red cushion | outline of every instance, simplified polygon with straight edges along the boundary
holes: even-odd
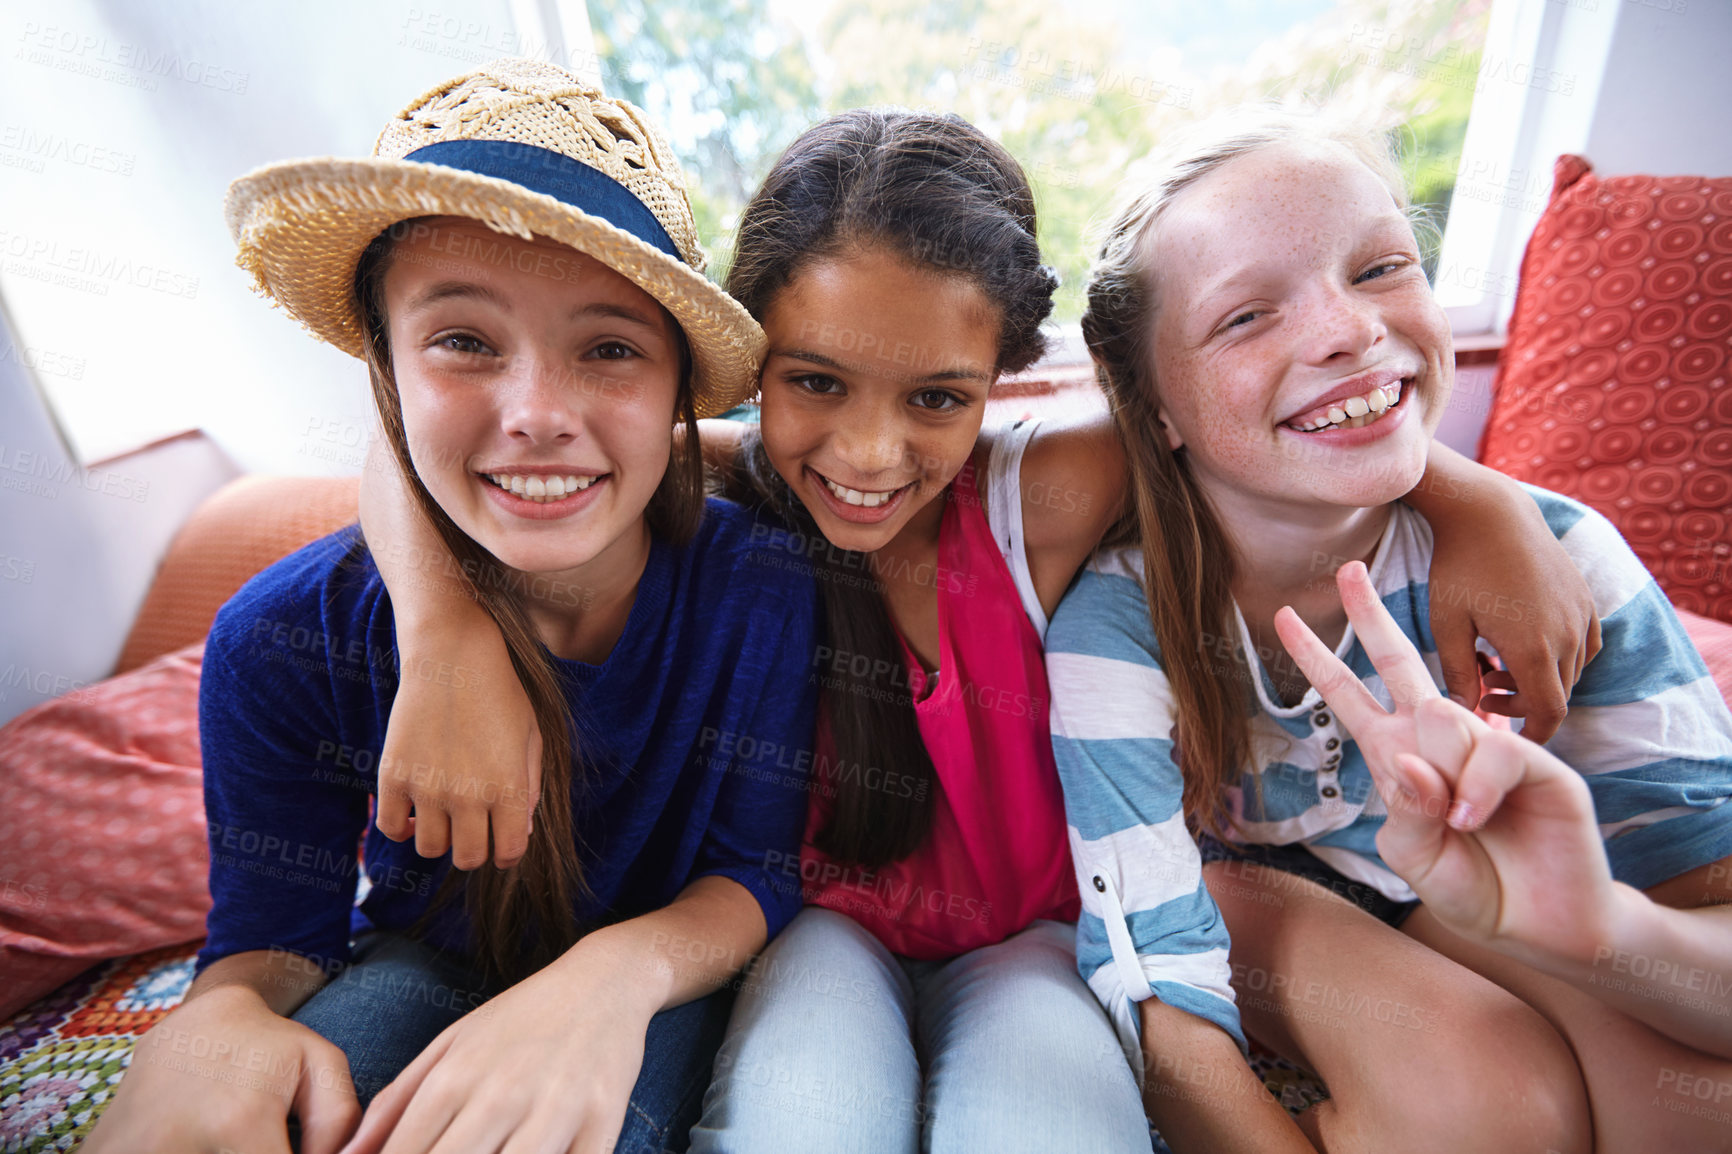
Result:
[[[205,501],[178,533],[140,609],[114,672],[123,673],[205,637],[219,608],[255,574],[295,550],[358,519],[359,477],[319,478],[248,475],[235,480]]]
[[[41,704],[0,728],[0,888],[0,1020],[99,961],[200,938],[210,903],[197,710],[202,641],[133,671]]]
[[[1597,176],[1583,157],[1560,156],[1550,202],[1532,235],[1522,263],[1520,284],[1479,459],[1506,474],[1574,497],[1599,510],[1617,526],[1677,607],[1732,623],[1732,391],[1727,385],[1732,333],[1732,178]]]

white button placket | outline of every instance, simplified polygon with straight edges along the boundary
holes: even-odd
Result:
[[[1320,803],[1327,805],[1341,805],[1341,789],[1339,783],[1339,770],[1341,759],[1341,738],[1332,713],[1325,704],[1319,703],[1313,710],[1311,718],[1318,735],[1323,738],[1322,745],[1324,756],[1317,773],[1317,786]]]

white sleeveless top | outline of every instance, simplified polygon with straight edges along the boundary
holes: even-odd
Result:
[[[1049,622],[1033,585],[1024,534],[1020,472],[1023,456],[1040,423],[1040,418],[1028,418],[1005,427],[996,434],[981,486],[986,505],[987,520],[995,540],[1008,565],[1024,609],[1043,645]]]

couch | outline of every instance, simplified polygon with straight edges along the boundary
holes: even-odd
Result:
[[[86,1131],[119,1078],[133,1041],[177,1003],[186,989],[207,903],[195,701],[203,637],[220,605],[266,564],[355,519],[357,480],[245,477],[210,497],[175,537],[109,681],[39,707],[0,730],[0,843],[23,848],[0,867],[0,1152],[67,1149]],[[1676,604],[1723,694],[1732,700],[1732,393],[1725,380],[1732,337],[1732,181],[1649,177],[1598,178],[1580,157],[1562,157],[1551,202],[1529,245],[1479,456],[1495,468],[1586,500],[1617,523]],[[1010,416],[1101,402],[1086,373],[1013,381],[995,397],[995,411]],[[1326,1092],[1303,1071],[1258,1053],[1256,1068],[1291,1110],[1301,1110]]]

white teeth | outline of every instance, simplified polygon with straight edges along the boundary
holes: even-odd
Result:
[[[1307,432],[1319,431],[1333,427],[1357,428],[1373,422],[1399,402],[1402,385],[1398,383],[1371,389],[1363,396],[1351,397],[1336,405],[1332,405],[1326,410],[1326,414],[1307,423],[1295,423],[1294,427]]]
[[[499,487],[526,499],[543,503],[560,500],[570,495],[585,490],[595,483],[598,477],[573,475],[544,477],[533,475],[489,474],[489,479]]]
[[[900,490],[894,490],[887,492],[868,492],[851,489],[833,482],[827,478],[823,478],[825,484],[837,498],[852,506],[875,508],[887,503]]]

